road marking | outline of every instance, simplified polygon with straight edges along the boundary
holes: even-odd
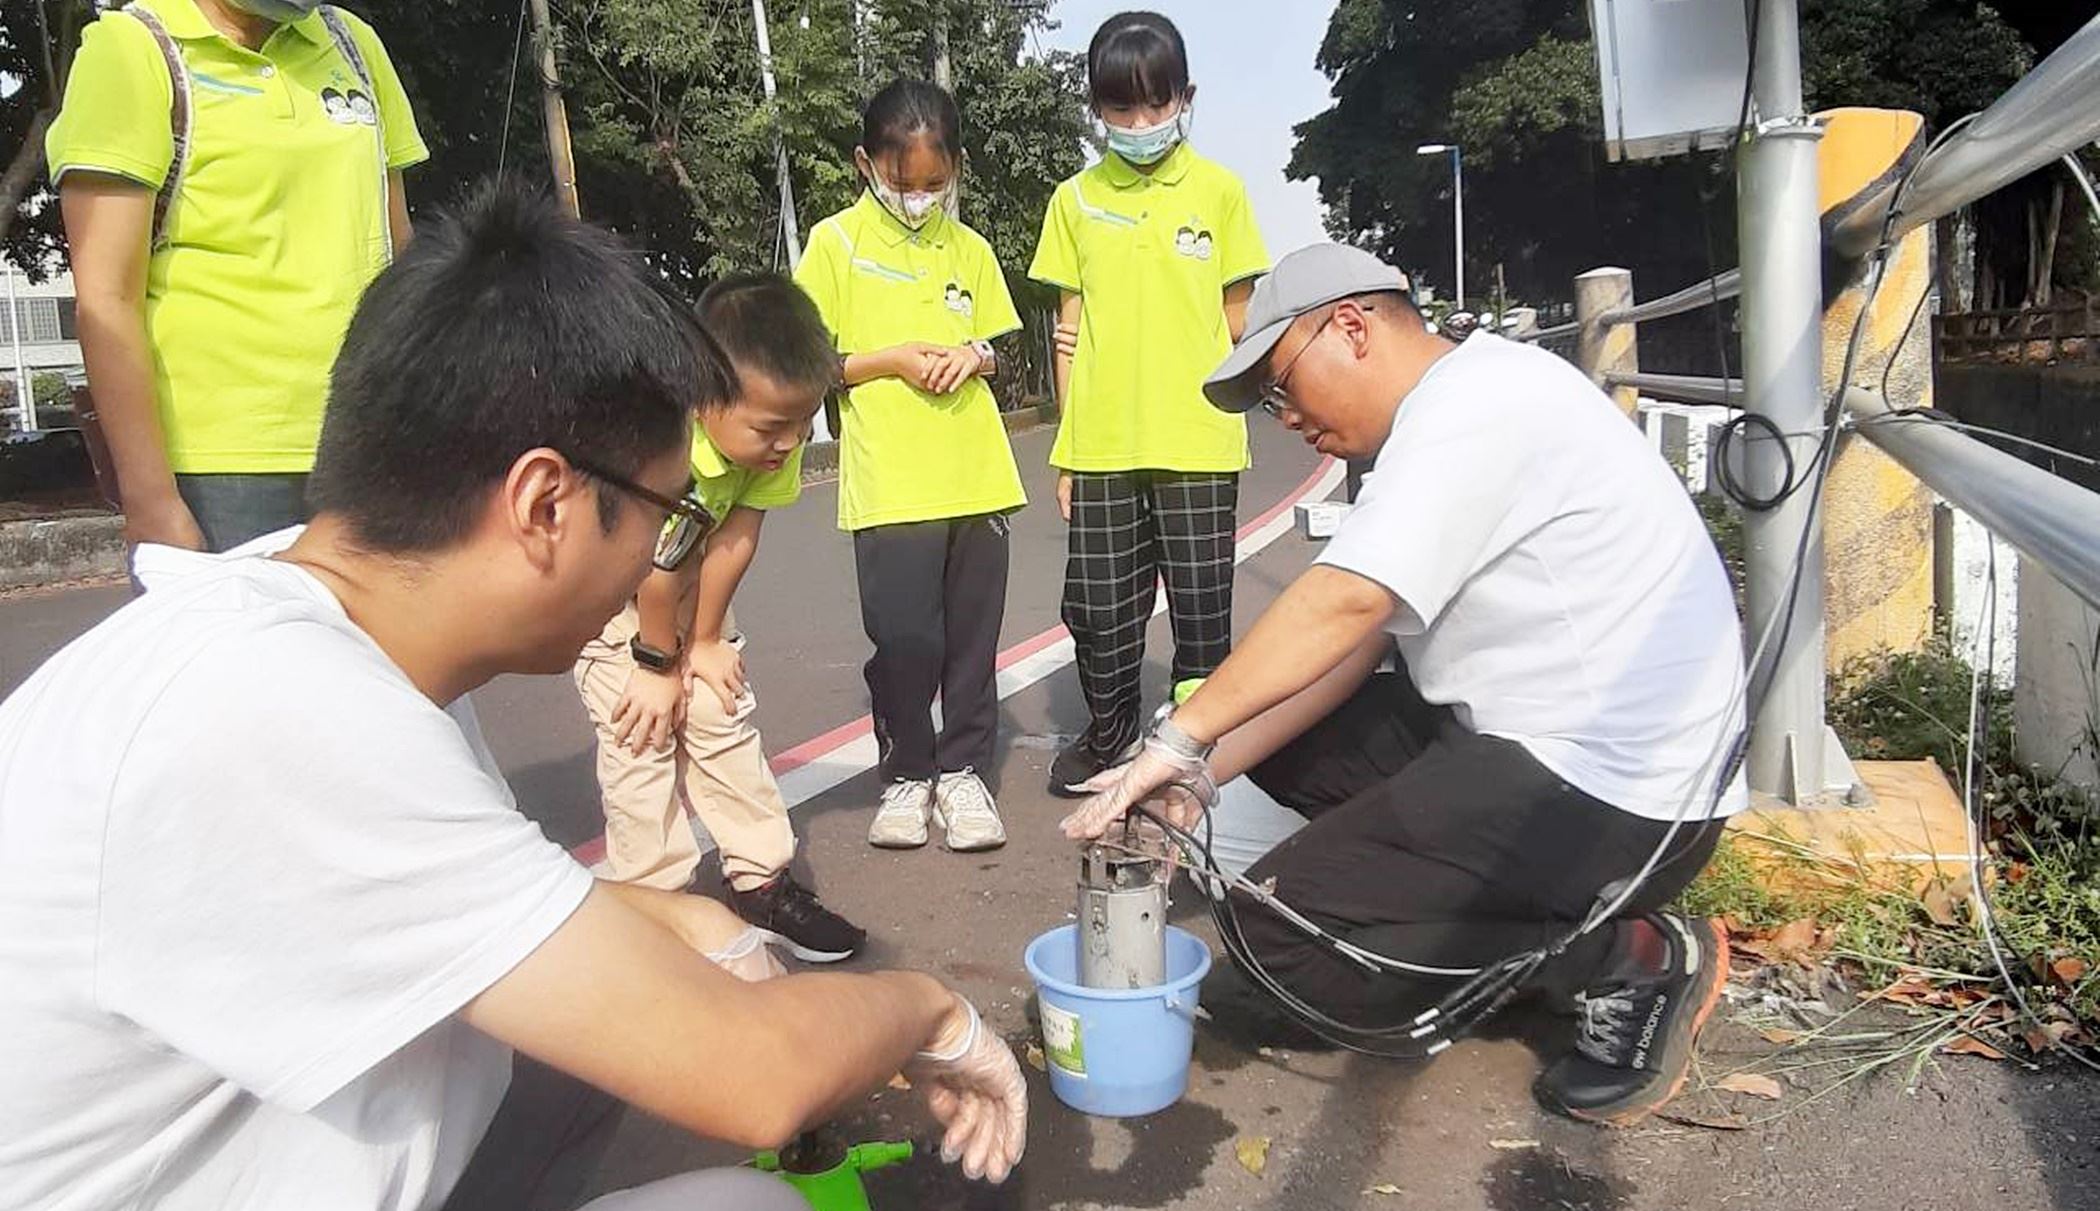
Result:
[[[786,804],[791,810],[874,768],[879,758],[870,715],[865,715],[781,752],[769,761]],[[1001,651],[998,660],[997,694],[1001,701],[1051,676],[1074,661],[1074,644],[1066,628],[1060,624]],[[1239,529],[1235,537],[1235,564],[1244,563],[1291,529],[1293,508],[1302,501],[1324,499],[1344,480],[1345,466],[1328,456],[1305,480],[1271,508]],[[578,861],[595,867],[604,857],[604,839],[601,835],[571,850]],[[1167,609],[1164,589],[1156,595],[1153,617]],[[714,848],[703,835],[703,852]]]

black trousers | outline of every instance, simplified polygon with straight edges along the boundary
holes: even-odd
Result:
[[[1158,584],[1164,579],[1174,642],[1172,683],[1209,676],[1229,653],[1231,640],[1234,538],[1238,480],[1237,475],[1137,471],[1074,474],[1062,619],[1075,640],[1077,668],[1090,719],[1087,737],[1095,753],[1117,754],[1138,737],[1142,723],[1141,677],[1146,633]]]
[[[1426,703],[1404,672],[1376,674],[1331,715],[1250,773],[1259,786],[1311,822],[1251,867],[1250,879],[1276,879],[1275,895],[1335,934],[1382,954],[1435,966],[1479,967],[1554,940],[1587,915],[1604,887],[1639,870],[1670,826],[1620,810],[1570,786],[1513,741],[1473,734],[1447,709]],[[1254,951],[1271,973],[1317,1008],[1351,1024],[1386,1026],[1410,1018],[1454,989],[1453,978],[1372,973],[1323,949],[1271,912],[1240,896],[1240,919]],[[1680,829],[1667,857],[1621,913],[1630,916],[1658,909],[1684,888],[1704,865],[1720,835],[1721,822],[1703,820]],[[1594,930],[1540,970],[1529,991],[1563,1002],[1588,985],[1611,959],[1615,929]]]
[[[619,1099],[520,1053],[514,1057],[512,1082],[492,1122],[443,1207],[443,1211],[574,1211],[595,1174],[627,1107]]]
[[[1010,526],[1006,516],[993,514],[958,519],[873,527],[853,532],[863,626],[876,651],[865,666],[883,780],[928,780],[940,773],[991,769],[998,718],[996,660],[1008,578]],[[942,727],[936,736],[931,711],[937,691],[942,702]]]

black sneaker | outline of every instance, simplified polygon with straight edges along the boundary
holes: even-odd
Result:
[[[1716,1006],[1727,981],[1729,963],[1725,940],[1710,922],[1661,913],[1643,919],[1661,934],[1665,953],[1660,971],[1623,949],[1590,987],[1576,997],[1581,1022],[1574,1052],[1550,1065],[1533,1086],[1536,1095],[1547,1108],[1575,1118],[1615,1126],[1629,1126],[1656,1111],[1678,1094],[1688,1078],[1696,1036]]]
[[[1113,754],[1103,755],[1094,749],[1089,730],[1060,751],[1052,763],[1048,789],[1053,796],[1071,799],[1084,798],[1094,793],[1084,788],[1084,784],[1104,771],[1134,759],[1142,747],[1142,737]]]
[[[766,883],[747,891],[731,890],[731,905],[739,915],[775,942],[786,945],[797,959],[812,963],[832,963],[851,957],[865,942],[865,932],[824,906],[814,893],[794,880],[786,871]]]

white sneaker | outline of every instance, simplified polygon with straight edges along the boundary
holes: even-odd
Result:
[[[944,846],[954,852],[974,852],[999,848],[1006,843],[1006,835],[995,804],[988,790],[973,770],[967,768],[960,771],[941,774],[936,785],[934,811],[945,832]]]
[[[933,810],[934,789],[932,782],[899,780],[891,783],[883,792],[880,806],[868,833],[868,842],[876,847],[905,849],[924,846],[929,839],[928,822]]]

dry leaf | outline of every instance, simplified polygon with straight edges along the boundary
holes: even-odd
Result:
[[[901,1091],[910,1091],[913,1087],[910,1081],[900,1073],[892,1077],[887,1084],[889,1088]]]
[[[1729,1131],[1746,1130],[1750,1125],[1749,1121],[1733,1113],[1717,1117],[1705,1117],[1687,1114],[1665,1113],[1657,1113],[1655,1118],[1685,1126],[1714,1130]]]
[[[1038,1043],[1030,1042],[1026,1049],[1025,1056],[1027,1064],[1039,1072],[1047,1072],[1048,1068],[1044,1050]]]
[[[2004,1053],[1991,1045],[1971,1036],[1964,1036],[1944,1046],[1946,1053],[1975,1055],[1992,1060],[2001,1061],[2007,1058]]]
[[[1396,1196],[1404,1193],[1401,1187],[1391,1183],[1381,1183],[1366,1188],[1363,1193],[1390,1196]]]
[[[1817,935],[1817,926],[1813,919],[1801,919],[1786,924],[1774,933],[1769,944],[1774,957],[1789,961],[1804,958],[1813,951]]]
[[[1526,1150],[1540,1148],[1540,1141],[1533,1139],[1498,1138],[1489,1140],[1489,1145],[1492,1149],[1503,1150]]]
[[[1716,1088],[1741,1093],[1769,1100],[1780,1100],[1784,1095],[1783,1087],[1772,1077],[1756,1073],[1739,1072],[1730,1074],[1716,1082]]]
[[[1259,1177],[1264,1173],[1271,1138],[1266,1136],[1253,1136],[1237,1139],[1235,1146],[1235,1152],[1240,1165],[1253,1175]]]
[[[1783,1046],[1792,1044],[1804,1037],[1803,1033],[1795,1030],[1774,1028],[1762,1028],[1757,1031],[1767,1042]]]
[[[2007,863],[2003,870],[2003,876],[2009,885],[2017,885],[2025,880],[2030,873],[2031,868],[2028,864],[2017,862]]]
[[[1929,880],[1920,898],[1921,906],[1930,920],[1937,926],[1952,927],[1960,924],[1956,909],[1959,899],[1950,880],[1943,876]]]
[[[2075,987],[2089,969],[2088,964],[2082,959],[2075,957],[2067,957],[2053,961],[2050,965],[2050,971],[2059,982],[2067,987]]]

